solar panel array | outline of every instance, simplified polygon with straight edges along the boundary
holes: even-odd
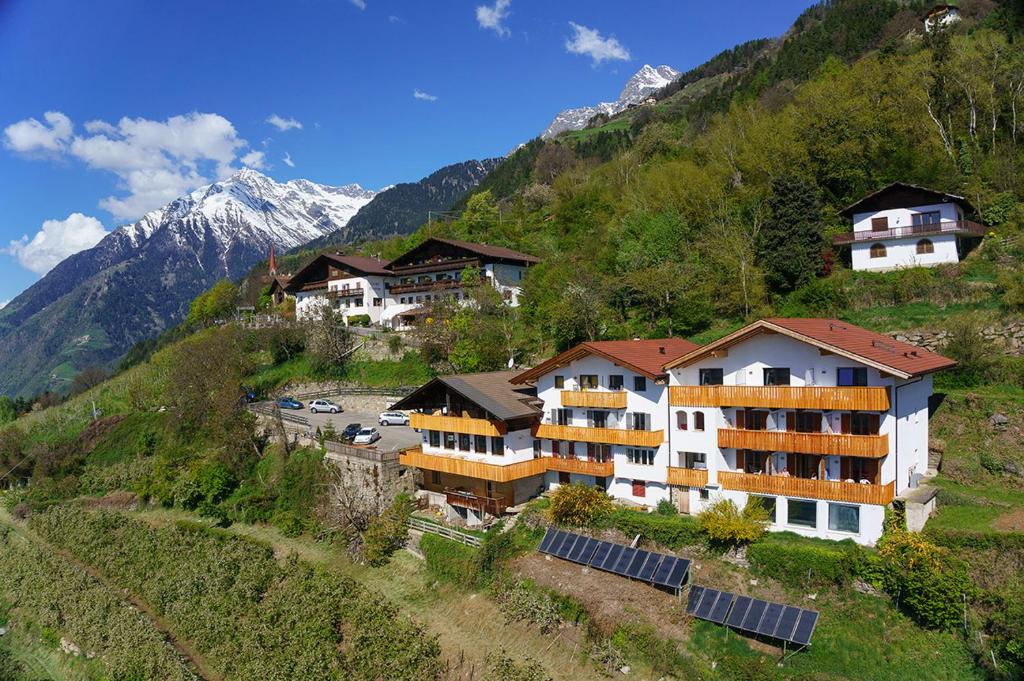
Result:
[[[539,547],[540,552],[577,563],[668,588],[679,589],[686,580],[691,561],[674,556],[602,541],[549,527]]]
[[[695,617],[720,624],[726,624],[731,627],[743,631],[801,645],[809,644],[819,616],[817,612],[730,593],[693,585],[690,590],[687,602],[687,613]]]

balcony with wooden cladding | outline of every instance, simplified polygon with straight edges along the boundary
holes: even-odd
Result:
[[[462,490],[445,488],[446,503],[452,506],[472,509],[482,513],[487,513],[494,516],[501,516],[507,507],[504,496],[490,497],[481,496]]]
[[[496,436],[503,436],[506,432],[505,423],[479,418],[425,414],[414,412],[410,414],[410,426],[415,429],[457,433],[473,435]]]
[[[654,448],[660,446],[664,440],[664,430],[653,431],[631,430],[619,428],[599,428],[542,424],[537,427],[535,437],[556,440],[623,445],[650,448]]]
[[[342,288],[329,290],[327,296],[333,298],[357,297],[362,297],[364,293],[364,289],[360,287],[356,288]]]
[[[988,230],[985,226],[972,221],[963,220],[959,221],[944,221],[933,223],[914,225],[910,225],[878,230],[866,230],[842,233],[833,237],[833,243],[837,245],[859,242],[871,242],[891,239],[911,237],[921,237],[946,234],[980,237],[984,237]]]
[[[395,266],[391,267],[396,275],[404,275],[456,270],[460,271],[469,267],[482,268],[481,262],[479,258],[448,258],[412,264]]]
[[[388,291],[394,295],[422,292],[451,290],[463,287],[463,281],[454,279],[442,279],[429,281],[388,285]]]
[[[729,428],[719,428],[718,433],[718,446],[724,448],[746,449],[758,451],[805,453],[823,455],[853,456],[878,459],[883,458],[889,453],[888,434],[874,435],[859,435],[816,432],[802,432],[771,430],[749,430]]]
[[[537,458],[505,465],[488,463],[462,458],[455,454],[449,455],[423,453],[421,446],[400,452],[399,460],[402,465],[417,468],[501,483],[509,482],[545,473],[547,469],[546,458]]]
[[[890,407],[889,389],[884,387],[812,386],[742,386],[709,385],[705,386],[670,386],[670,402],[672,406],[701,407],[745,407],[779,409],[804,409],[858,411],[888,411]]]
[[[602,462],[575,458],[561,457],[555,456],[553,457],[547,457],[543,460],[547,462],[547,470],[551,471],[589,475],[599,477],[606,477],[614,474],[614,464],[612,460]]]
[[[886,505],[894,499],[894,482],[882,485],[805,479],[801,478],[719,471],[717,475],[717,482],[725,489],[760,494],[856,503]]]
[[[705,469],[695,469],[675,467],[669,466],[667,479],[668,485],[691,487],[703,487],[707,485],[708,481],[708,471]]]
[[[627,405],[627,394],[624,390],[606,391],[584,390],[561,390],[561,404],[565,407],[582,407],[612,409],[625,409]]]

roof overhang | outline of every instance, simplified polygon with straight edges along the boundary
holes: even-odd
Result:
[[[591,355],[601,357],[617,365],[653,380],[657,380],[665,376],[665,372],[653,373],[600,350],[585,343],[581,343],[512,378],[510,382],[517,384],[527,383],[536,380],[545,375],[578,359]]]

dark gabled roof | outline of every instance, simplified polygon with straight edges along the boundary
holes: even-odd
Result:
[[[330,260],[348,269],[364,274],[387,276],[391,275],[391,271],[386,268],[391,262],[373,257],[333,254],[325,254]]]
[[[891,208],[951,202],[959,204],[967,213],[973,213],[974,209],[970,202],[962,196],[957,195],[903,182],[894,182],[871,193],[846,207],[838,213],[843,216],[849,217],[858,212],[866,212]]]
[[[836,319],[818,318],[770,318],[757,321],[666,364],[666,369],[685,366],[761,333],[779,333],[869,366],[904,379],[922,375],[954,366],[956,362],[949,358]]]
[[[594,341],[581,343],[555,356],[535,367],[519,374],[513,379],[513,383],[523,383],[536,380],[540,377],[579,358],[589,355],[596,355],[654,380],[665,375],[663,367],[666,363],[700,347],[682,338],[605,341]]]
[[[392,267],[404,264],[431,243],[439,243],[465,250],[482,257],[496,260],[518,262],[529,264],[535,264],[541,262],[539,258],[503,247],[493,246],[437,237],[430,237],[417,246],[404,253],[391,262]]]
[[[420,399],[435,388],[442,386],[458,394],[498,419],[504,421],[533,417],[540,414],[541,410],[536,405],[537,400],[535,392],[532,388],[514,385],[509,381],[518,373],[511,371],[500,371],[469,374],[465,374],[436,377],[393,405],[393,409],[412,409],[421,407]]]

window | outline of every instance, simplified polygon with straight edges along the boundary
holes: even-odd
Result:
[[[706,470],[706,453],[702,452],[687,452],[683,453],[680,453],[680,458],[685,468],[702,470]]]
[[[807,501],[788,499],[788,520],[789,524],[812,528],[816,528],[817,524],[817,503],[814,501]]]
[[[764,410],[737,410],[736,415],[736,428],[750,430],[767,430],[767,423],[768,411]]]
[[[820,412],[799,411],[795,412],[790,412],[786,419],[793,418],[793,423],[789,429],[802,433],[810,433],[821,432],[821,422],[822,416]]]
[[[646,481],[638,480],[632,480],[632,496],[641,498],[646,497]]]
[[[765,475],[771,473],[771,455],[767,452],[745,450],[741,453],[737,451],[737,467],[744,472],[751,474]]]
[[[533,442],[533,454],[534,458],[540,458],[542,455],[542,447],[541,440],[536,440],[536,438]]]
[[[859,506],[830,503],[828,513],[829,530],[854,533],[859,533]]]
[[[471,438],[469,434],[460,433],[458,436],[458,443],[460,451],[470,451]]]
[[[922,239],[916,243],[916,254],[930,254],[934,253],[934,245],[932,241],[928,239]]]
[[[597,375],[579,375],[579,384],[582,389],[596,389],[599,384]]]
[[[767,386],[780,385],[790,385],[790,368],[763,368],[763,385]]]
[[[880,422],[879,414],[870,413],[855,412],[851,414],[843,414],[841,417],[841,431],[846,434],[861,435],[877,435],[879,430]]]
[[[626,452],[628,461],[632,464],[641,465],[654,465],[655,450],[649,449],[627,448]]]
[[[684,431],[688,429],[688,417],[686,411],[678,411],[677,414],[677,426],[679,430],[684,430]]]
[[[441,485],[441,473],[438,471],[431,471],[431,483],[435,485]]]
[[[693,429],[696,431],[704,431],[705,427],[705,421],[704,412],[698,411],[694,413],[694,425]]]
[[[622,375],[609,375],[608,388],[611,390],[622,390],[624,384]]]
[[[552,452],[552,456],[556,457],[560,455],[560,443],[556,440],[552,440],[551,443]]]
[[[373,303],[372,303],[374,307],[381,307],[382,305],[382,298],[378,297],[374,297],[373,299]]]
[[[557,389],[564,389],[564,376],[560,375],[554,375],[554,387]]]
[[[639,412],[633,412],[628,414],[627,415],[627,425],[628,429],[633,430],[648,431],[650,428],[650,414]]]
[[[482,435],[474,435],[474,450],[476,453],[487,454],[487,447],[486,436]]]
[[[559,472],[558,477],[558,481],[559,485],[566,485],[570,484],[571,480],[570,474],[567,472]]]
[[[504,438],[495,436],[491,438],[491,444],[492,448],[491,453],[496,456],[504,456]]]
[[[642,376],[635,376],[633,381],[634,385],[634,392],[645,392],[647,384],[646,383],[646,377]]]
[[[751,495],[750,499],[756,499],[760,501],[762,505],[768,513],[769,521],[772,525],[776,523],[776,513],[777,499],[773,497],[755,495]]]
[[[440,447],[441,433],[438,431],[430,430],[432,431],[428,431],[428,435],[429,445],[432,447]]]
[[[841,463],[841,477],[845,480],[849,479],[858,482],[865,480],[873,484],[878,484],[878,471],[879,469],[878,460],[855,457],[844,457]]]
[[[940,211],[930,211],[912,215],[912,225],[917,226],[921,226],[937,224],[941,223],[941,215]]]
[[[700,488],[698,491],[700,499],[705,501],[709,499],[710,494],[708,489],[704,488]]]
[[[553,409],[551,419],[553,424],[563,426],[568,426],[572,425],[573,413],[571,409],[558,408],[560,409]]]
[[[837,369],[837,386],[867,386],[867,367],[842,367]]]
[[[870,248],[870,258],[885,258],[887,254],[886,248],[883,244],[879,243],[874,243]]]
[[[588,410],[587,414],[588,416],[588,427],[597,428],[608,428],[608,411],[598,410]]]
[[[710,368],[708,369],[699,369],[699,385],[723,385],[724,373],[722,368]]]
[[[612,460],[612,456],[611,445],[603,444],[587,443],[587,460],[597,462],[607,462]]]
[[[871,223],[871,231],[877,232],[882,231],[887,231],[889,227],[888,226],[888,216],[878,217],[872,218]]]
[[[804,479],[817,479],[820,470],[821,457],[817,455],[805,454],[789,453],[787,459],[787,471],[796,477]]]
[[[455,450],[455,433],[445,432],[443,435],[444,449]]]

